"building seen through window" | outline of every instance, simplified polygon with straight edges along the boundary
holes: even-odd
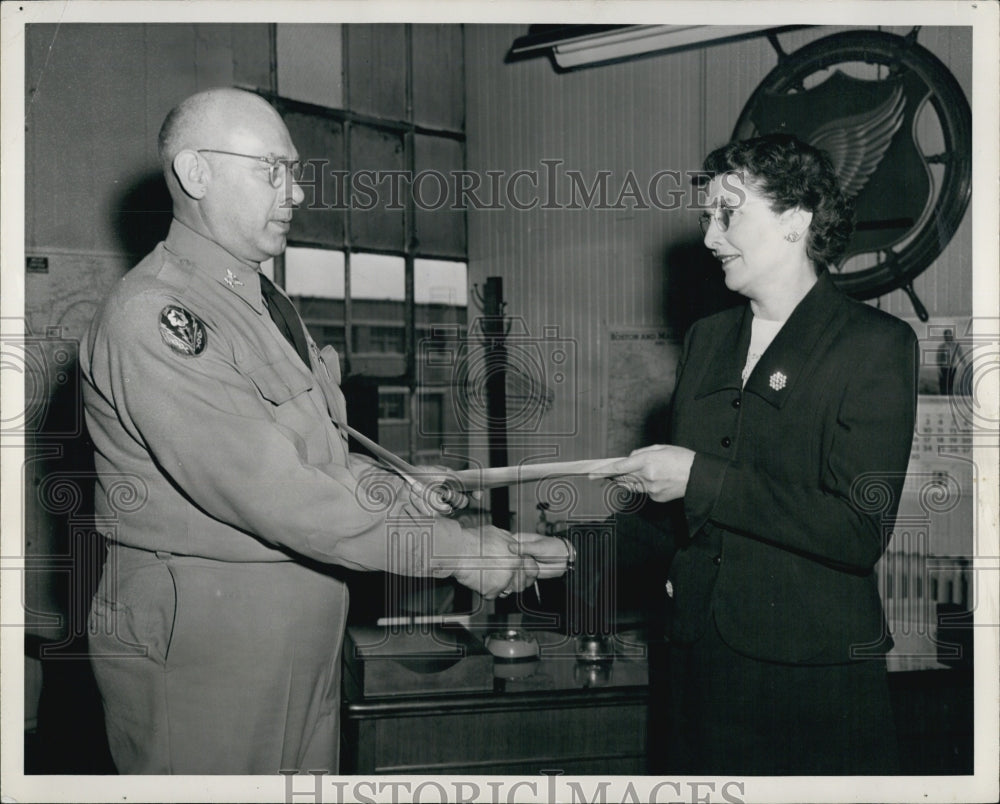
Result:
[[[459,467],[462,461],[443,457],[442,450],[450,455],[463,454],[468,435],[460,431],[456,410],[459,388],[454,357],[459,355],[467,323],[467,267],[463,261],[419,259],[413,260],[413,334],[408,340],[405,259],[400,256],[289,246],[284,259],[285,288],[320,348],[329,345],[337,350],[344,380],[360,376],[377,383],[378,442],[413,463],[443,463]],[[409,379],[407,367],[426,354],[436,355],[431,369],[418,371]]]

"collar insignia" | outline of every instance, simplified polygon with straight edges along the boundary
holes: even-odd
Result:
[[[244,286],[244,282],[239,279],[232,271],[233,270],[227,268],[224,280],[229,287],[234,289],[238,286]]]
[[[776,391],[783,389],[787,383],[787,377],[782,371],[776,371],[769,377],[769,384],[771,388]]]

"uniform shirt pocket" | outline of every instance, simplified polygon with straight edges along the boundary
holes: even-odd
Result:
[[[281,405],[306,392],[312,388],[312,378],[289,361],[284,360],[262,364],[247,370],[247,375],[256,387],[263,398],[275,405]]]
[[[322,465],[331,461],[331,454],[327,438],[325,417],[321,415],[309,392],[313,387],[313,376],[286,359],[244,369],[246,374],[265,402],[269,404],[271,417],[286,438],[293,443],[303,463],[314,465]]]

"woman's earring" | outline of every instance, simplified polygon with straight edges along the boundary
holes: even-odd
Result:
[[[792,233],[786,234],[785,239],[790,242],[797,242],[800,238],[800,234],[796,232],[790,232]]]

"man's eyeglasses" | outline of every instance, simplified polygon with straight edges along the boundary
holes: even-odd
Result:
[[[703,234],[707,234],[709,228],[714,219],[720,231],[724,232],[728,230],[735,208],[720,203],[713,207],[712,212],[703,212],[699,217],[699,222]]]
[[[269,182],[273,188],[280,188],[284,179],[283,171],[287,170],[293,180],[297,182],[301,179],[302,167],[300,161],[293,161],[271,157],[245,154],[215,149],[198,149],[198,153],[211,153],[235,156],[255,160],[267,166]]]

